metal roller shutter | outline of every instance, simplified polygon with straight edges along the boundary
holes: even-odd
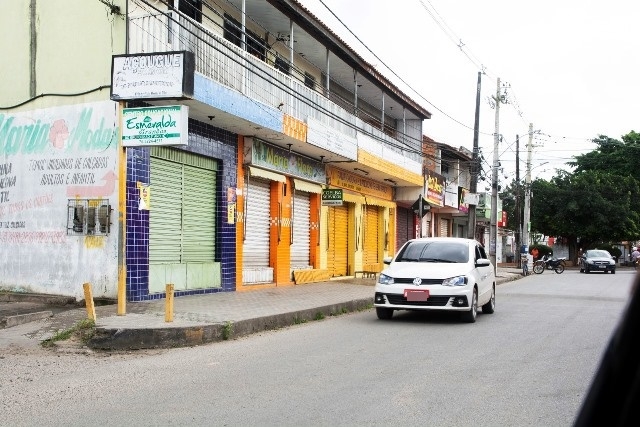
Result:
[[[440,221],[439,226],[440,224],[439,230],[440,234],[438,235],[441,237],[448,237],[449,235],[449,220],[445,219],[440,219]]]
[[[216,188],[217,160],[166,147],[152,147],[150,162],[150,178],[152,193],[152,200],[149,223],[149,292],[162,292],[169,280],[174,284],[176,290],[220,286],[219,265],[215,262],[216,206],[215,200]]]
[[[346,276],[348,273],[348,206],[346,205],[331,207],[329,211],[328,219],[329,223],[329,239],[327,263],[329,271],[333,271],[333,276]]]
[[[366,205],[364,222],[365,220],[364,229],[364,254],[363,261],[365,266],[379,263],[379,242],[380,238],[379,234],[379,207],[371,205]]]
[[[400,249],[404,243],[406,243],[413,235],[413,214],[411,210],[406,208],[398,207],[396,210],[396,225],[396,251]]]
[[[186,213],[183,217],[183,261],[188,262],[213,262],[215,255],[215,202],[214,198],[215,190],[215,171],[212,171],[185,165],[184,170],[184,178],[185,184],[183,206]]]
[[[292,224],[293,226],[293,241],[290,248],[291,268],[293,269],[310,268],[310,202],[309,193],[296,190],[294,195],[293,218]]]
[[[150,178],[152,185],[152,203],[150,212],[149,231],[149,264],[173,263],[180,263],[182,259],[182,210],[183,196],[182,169],[181,165],[162,159],[151,157],[150,162],[151,167]]]
[[[243,283],[261,283],[273,281],[273,269],[269,267],[270,233],[270,182],[255,179],[251,179],[248,186],[246,212],[245,211],[246,232],[243,247]]]

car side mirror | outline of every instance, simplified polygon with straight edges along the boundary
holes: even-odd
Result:
[[[387,265],[390,265],[393,258],[388,256],[383,258],[383,263]]]
[[[476,260],[475,265],[477,267],[489,266],[491,265],[489,260],[485,258],[480,259]]]

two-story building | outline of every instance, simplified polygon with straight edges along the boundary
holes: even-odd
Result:
[[[177,295],[253,289],[257,287],[289,285],[382,270],[382,257],[393,253],[400,242],[395,235],[414,219],[407,205],[396,201],[402,191],[424,194],[422,135],[424,122],[431,114],[365,61],[296,0],[279,1],[139,0],[40,2],[18,0],[7,5],[0,21],[16,38],[1,41],[6,56],[0,90],[0,162],[4,176],[0,212],[0,277],[0,289],[82,296],[82,283],[91,283],[95,296],[114,297],[125,289],[128,301],[163,298],[166,283],[174,284]]]

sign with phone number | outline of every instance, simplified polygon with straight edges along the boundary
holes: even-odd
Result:
[[[322,189],[322,206],[343,206],[343,189]]]

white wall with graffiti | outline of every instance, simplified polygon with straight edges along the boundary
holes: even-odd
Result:
[[[0,290],[72,296],[79,300],[84,298],[83,283],[91,282],[94,297],[116,298],[118,278],[118,184],[117,103],[105,101],[14,113],[0,112]]]

